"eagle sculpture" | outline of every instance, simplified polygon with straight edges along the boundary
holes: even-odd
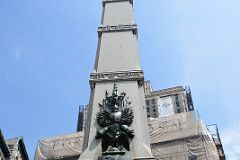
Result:
[[[122,151],[124,154],[123,148],[124,148],[129,151],[130,151],[129,142],[129,138],[133,138],[134,136],[134,131],[128,128],[130,127],[133,121],[133,117],[134,119],[132,108],[128,106],[132,103],[127,100],[130,98],[126,98],[126,93],[122,92],[119,96],[116,83],[114,83],[114,85],[113,92],[111,96],[108,96],[108,92],[106,90],[106,96],[103,100],[102,104],[99,104],[100,108],[100,112],[97,115],[97,122],[101,129],[97,131],[96,136],[97,140],[98,139],[102,138],[102,151],[105,152],[110,152],[112,151],[117,152]],[[111,146],[112,147],[108,150],[109,146]]]

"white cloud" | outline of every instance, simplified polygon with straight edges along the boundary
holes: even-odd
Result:
[[[240,125],[238,124],[239,125],[232,126],[232,127],[228,129],[223,132],[222,137],[223,146],[227,157],[225,157],[229,160],[239,160],[240,156]]]

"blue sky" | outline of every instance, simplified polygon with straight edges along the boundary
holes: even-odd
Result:
[[[76,128],[78,105],[87,104],[89,96],[89,75],[93,68],[97,44],[97,28],[100,23],[102,6],[100,0],[90,1],[68,0],[0,0],[0,126],[6,138],[10,138],[23,135],[30,157],[33,157],[38,139],[56,135],[74,132]],[[135,15],[139,30],[139,45],[142,67],[145,73],[145,79],[151,80],[154,88],[159,89],[181,85],[190,85],[192,90],[194,104],[205,124],[218,123],[228,160],[237,160],[240,156],[240,136],[236,133],[240,133],[240,109],[238,105],[240,85],[240,31],[240,0],[167,0],[135,1]]]

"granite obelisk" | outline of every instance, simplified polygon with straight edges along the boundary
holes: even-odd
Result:
[[[129,139],[129,151],[123,148],[123,152],[130,156],[133,159],[140,160],[154,159],[151,153],[150,145],[148,135],[147,119],[146,110],[144,91],[143,85],[144,81],[144,76],[141,68],[137,43],[137,26],[135,23],[133,9],[133,0],[103,0],[103,14],[101,24],[98,30],[99,39],[95,63],[94,70],[90,77],[91,92],[88,111],[88,115],[86,121],[84,142],[82,155],[80,156],[80,160],[96,160],[103,154],[101,140],[96,138],[96,134],[101,128],[97,120],[97,115],[101,109],[100,105],[105,97],[109,99],[110,107],[115,108],[115,109],[121,106],[118,101],[119,98],[118,93],[122,93],[121,95],[127,96],[127,100],[131,102],[131,107],[134,117],[130,126],[119,124],[115,117],[114,122],[118,128],[123,128],[126,132],[130,131],[134,131],[134,138]],[[110,96],[107,96],[106,92],[112,94],[112,90],[114,95]],[[113,89],[116,85],[118,88],[113,91]],[[118,109],[114,111],[117,114]],[[129,127],[127,131],[124,128]]]

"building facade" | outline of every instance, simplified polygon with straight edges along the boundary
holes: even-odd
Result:
[[[194,111],[194,107],[190,87],[184,87],[180,86],[154,91],[152,88],[150,81],[146,81],[145,85],[146,111],[148,116],[149,122],[148,120],[149,133],[151,144],[151,148],[156,159],[165,160],[196,160],[200,159],[207,160],[226,160],[220,137],[217,126],[215,124],[215,130],[210,130],[210,126],[206,126],[201,120],[198,116],[198,114]],[[216,131],[214,133],[211,131]]]
[[[150,117],[155,118],[163,116],[174,115],[174,114],[186,112],[195,110],[194,109],[191,93],[189,87],[185,87],[185,88],[181,86],[164,89],[155,91],[152,90],[151,83],[150,81],[146,81],[145,84],[145,94],[147,110],[147,116]]]
[[[6,141],[1,131],[1,128],[0,130],[0,160],[8,160],[10,157],[11,156],[10,151],[6,143]]]
[[[25,145],[22,137],[20,137],[9,139],[5,139],[0,128],[0,160],[29,160],[29,159]]]

